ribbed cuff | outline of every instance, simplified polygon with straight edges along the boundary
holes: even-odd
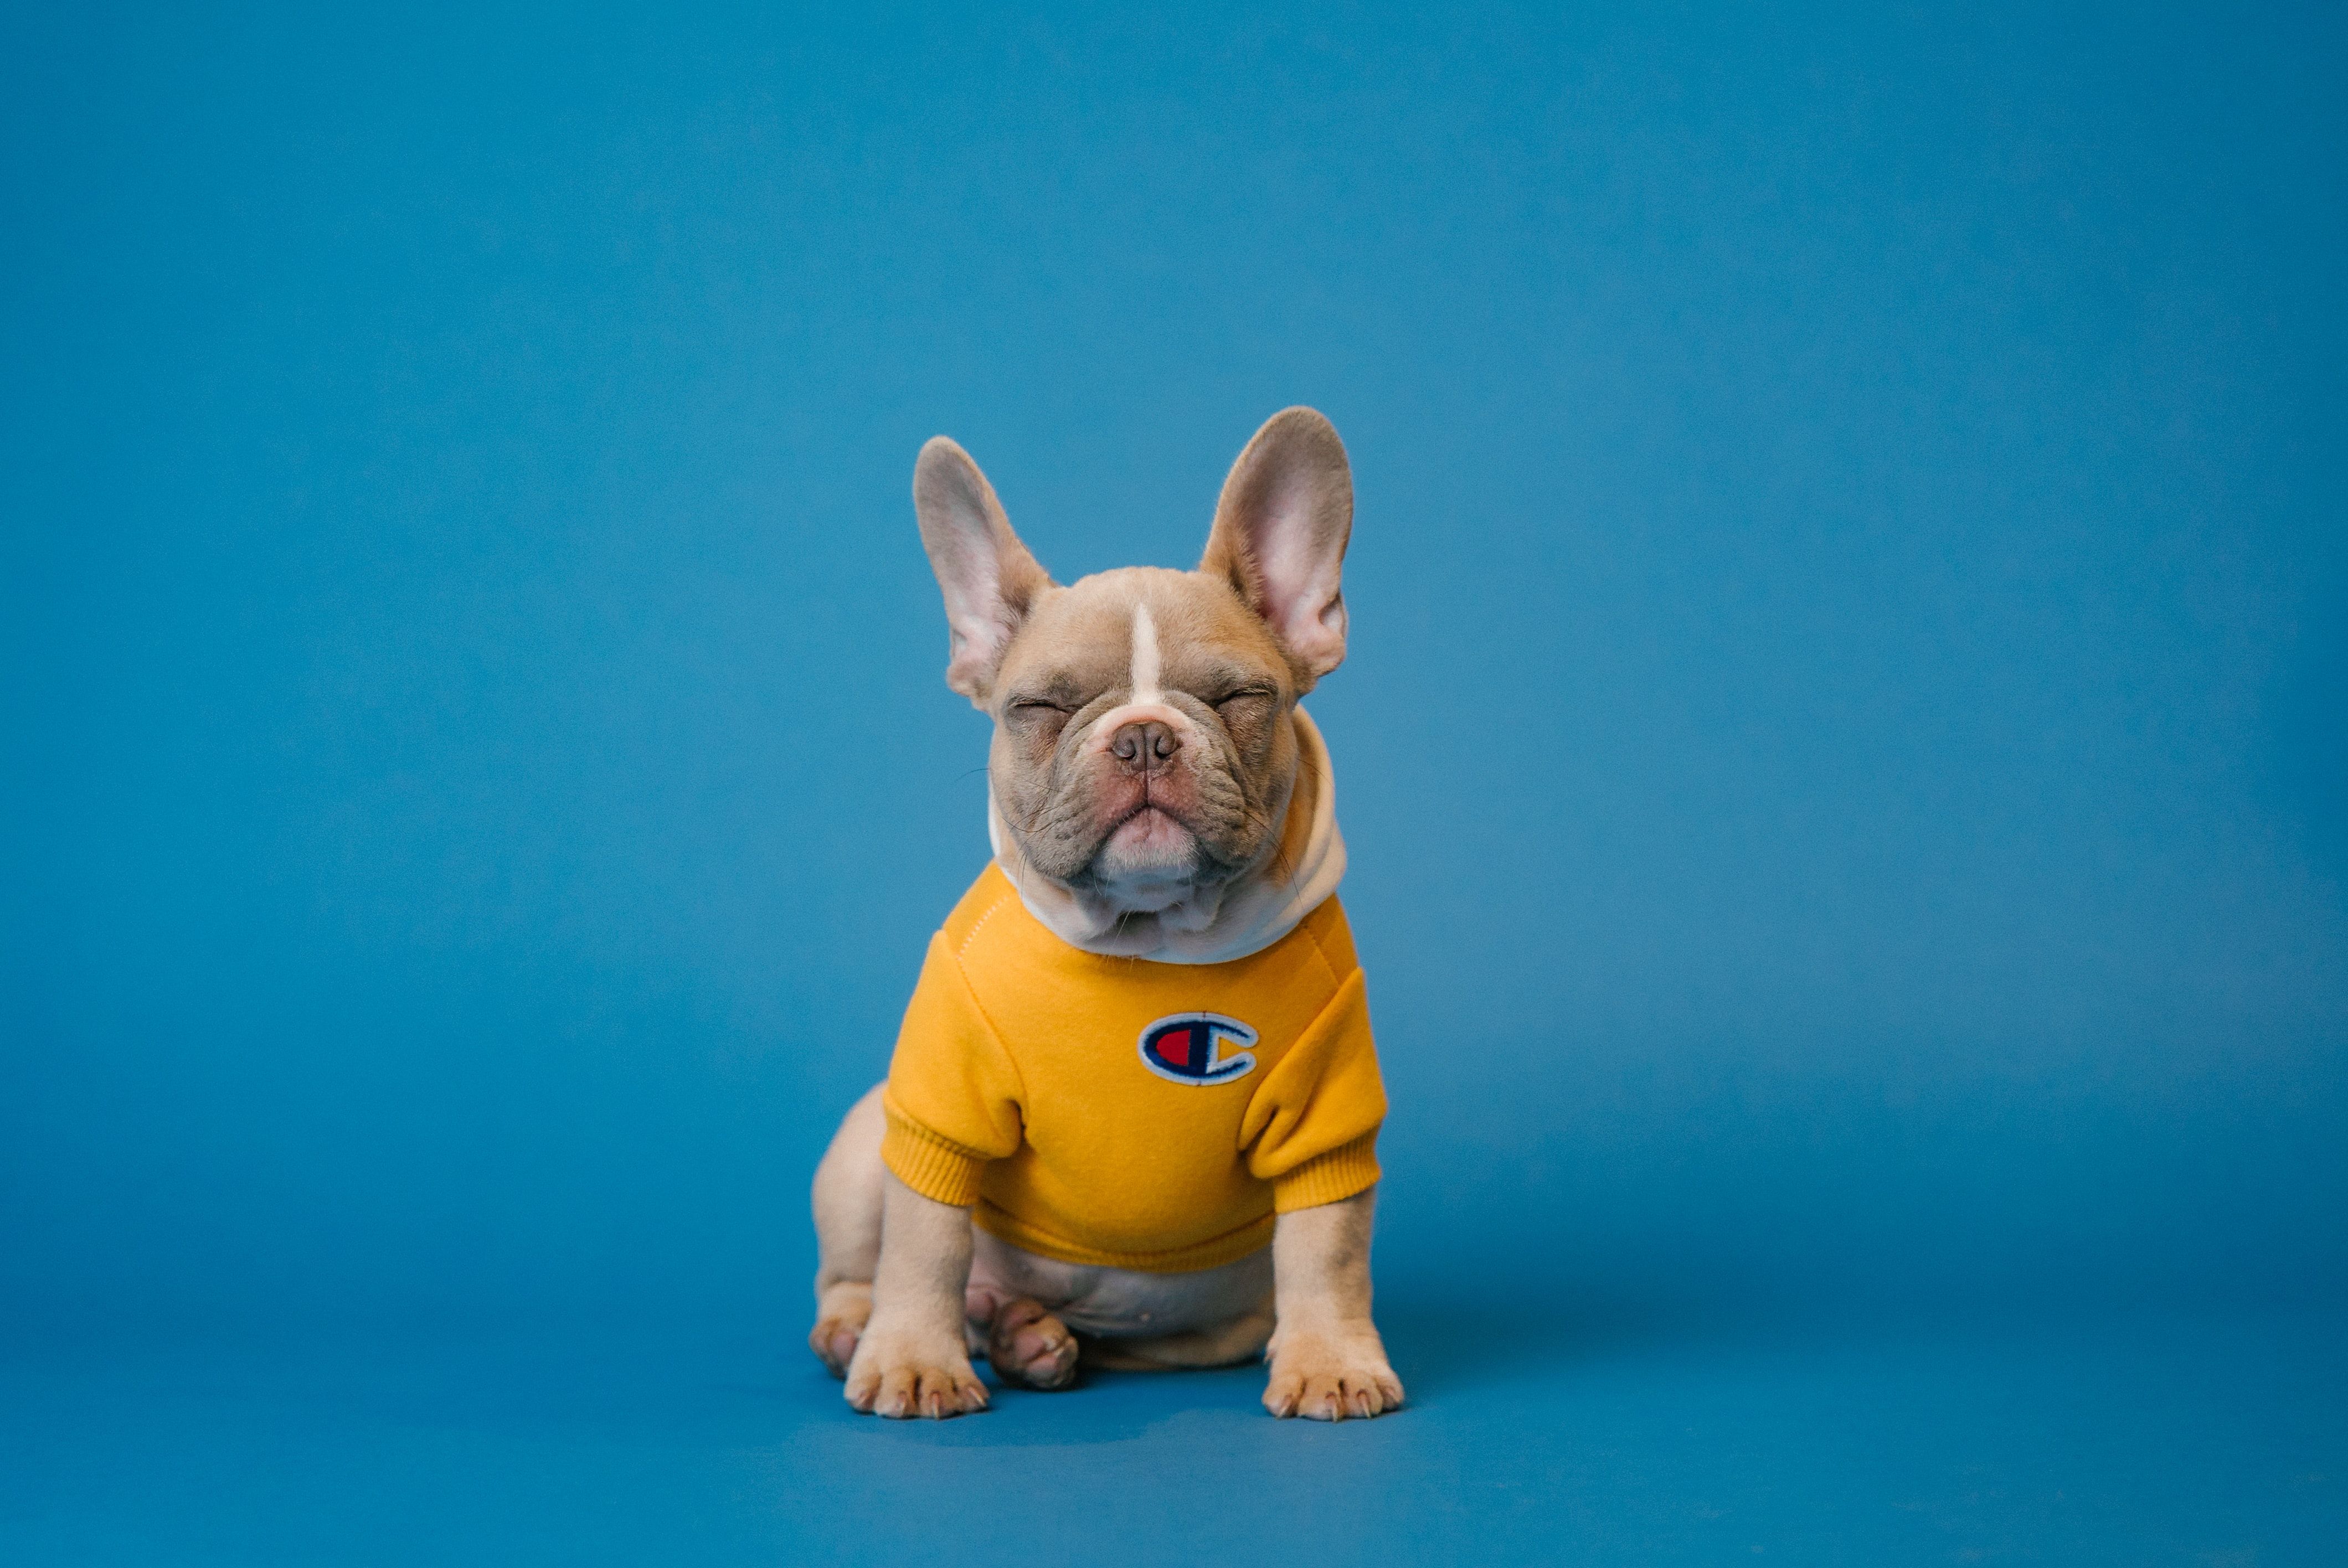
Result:
[[[901,1115],[893,1107],[888,1107],[881,1152],[885,1164],[907,1187],[933,1201],[959,1207],[971,1207],[977,1200],[985,1160]]]
[[[1285,1213],[1340,1202],[1375,1185],[1382,1173],[1375,1154],[1375,1131],[1313,1159],[1273,1181],[1275,1212]]]

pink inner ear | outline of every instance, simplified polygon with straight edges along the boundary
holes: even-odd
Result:
[[[1315,513],[1316,491],[1302,474],[1286,475],[1270,497],[1252,532],[1251,544],[1262,586],[1262,614],[1298,652],[1323,656],[1343,646],[1343,612],[1331,613],[1342,570],[1342,533],[1334,539],[1325,537]]]
[[[1267,607],[1282,619],[1311,613],[1303,603],[1323,574],[1314,557],[1311,514],[1303,497],[1285,497],[1271,510],[1257,531],[1256,551],[1270,603]]]

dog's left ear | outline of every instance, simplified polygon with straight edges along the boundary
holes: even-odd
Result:
[[[1200,571],[1226,579],[1284,643],[1300,666],[1305,687],[1336,668],[1344,658],[1347,623],[1340,578],[1353,516],[1353,495],[1347,455],[1331,422],[1312,408],[1286,408],[1267,421],[1239,456],[1224,485]]]

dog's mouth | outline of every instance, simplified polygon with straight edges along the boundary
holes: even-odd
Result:
[[[1093,878],[1110,886],[1130,888],[1138,882],[1171,886],[1194,880],[1201,869],[1201,838],[1192,823],[1144,781],[1130,799],[1123,803],[1099,840],[1087,869]]]
[[[1036,812],[1024,815],[1014,788],[1002,791],[1005,828],[1016,843],[1027,869],[1073,893],[1132,911],[1154,909],[1237,875],[1257,845],[1255,836],[1233,832],[1247,822],[1228,823],[1240,785],[1219,774],[1194,776],[1188,772],[1179,776],[1065,776]]]
[[[1102,840],[1101,854],[1131,862],[1159,862],[1179,856],[1187,861],[1195,850],[1198,837],[1188,823],[1160,802],[1144,799],[1118,818]]]

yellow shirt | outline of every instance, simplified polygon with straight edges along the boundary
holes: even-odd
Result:
[[[1071,1263],[1171,1273],[1211,1267],[1250,1254],[1270,1241],[1276,1213],[1337,1202],[1377,1182],[1375,1140],[1386,1107],[1369,1025],[1362,975],[1344,911],[1333,895],[1272,947],[1227,963],[1190,965],[1091,955],[1063,941],[1029,913],[1000,867],[991,863],[933,938],[895,1050],[885,1093],[884,1162],[911,1188],[940,1203],[974,1207],[974,1223],[1014,1245]]]

